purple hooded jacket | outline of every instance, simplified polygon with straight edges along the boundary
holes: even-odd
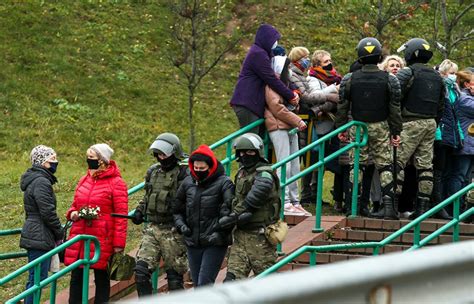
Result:
[[[254,113],[259,117],[263,118],[265,106],[265,86],[267,85],[280,95],[287,100],[291,100],[294,96],[293,92],[281,81],[276,77],[271,65],[271,47],[281,36],[277,30],[273,26],[266,24],[262,24],[257,31],[254,44],[250,48],[242,65],[241,70],[230,104],[244,107]]]

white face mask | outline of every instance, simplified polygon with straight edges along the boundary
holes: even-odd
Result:
[[[276,48],[278,45],[278,41],[275,41],[275,42],[272,46],[271,48],[272,50]]]
[[[455,82],[457,78],[458,77],[454,74],[449,74],[447,77],[453,81]]]

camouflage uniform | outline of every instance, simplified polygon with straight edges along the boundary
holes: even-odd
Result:
[[[183,288],[183,281],[182,277],[188,268],[186,250],[184,243],[183,237],[176,232],[174,225],[171,209],[171,202],[175,198],[177,190],[182,181],[186,175],[186,166],[181,165],[177,165],[170,170],[166,171],[161,168],[159,164],[155,164],[148,170],[145,183],[145,194],[136,211],[146,215],[148,222],[147,226],[143,230],[143,238],[136,258],[137,264],[136,270],[137,280],[137,291],[139,286],[143,282],[145,292],[141,295],[147,295],[150,287],[149,282],[150,274],[159,267],[160,259],[164,260],[164,267],[167,273],[168,281],[168,286],[170,290]]]
[[[363,66],[361,70],[362,76],[357,76],[365,81],[373,81],[371,77],[380,77],[380,82],[379,86],[384,86],[382,81],[385,77],[386,86],[379,88],[377,93],[372,86],[366,86],[361,89],[356,87],[352,88],[353,79],[353,74],[359,72],[349,73],[343,78],[339,92],[341,102],[338,106],[336,117],[336,128],[348,123],[350,112],[354,119],[365,122],[368,128],[368,144],[360,149],[360,167],[363,172],[368,162],[369,155],[371,156],[378,171],[379,171],[382,190],[382,195],[386,197],[386,201],[392,200],[394,195],[392,189],[393,182],[392,169],[393,164],[392,151],[390,144],[390,136],[399,135],[402,128],[402,122],[400,112],[400,88],[399,83],[396,77],[390,74],[386,75],[375,65],[369,64]],[[377,104],[378,109],[372,109],[371,112],[361,112],[358,117],[355,112],[359,109],[369,108],[365,103],[370,103]],[[365,216],[369,215],[367,204],[359,207],[359,213]],[[354,172],[352,167],[349,180],[353,181]],[[354,150],[352,149],[350,153],[353,167]],[[355,139],[355,130],[351,130],[351,137]],[[378,117],[377,111],[386,113]],[[346,210],[350,210],[350,206],[346,206]],[[361,180],[361,174],[359,174],[359,183]],[[359,90],[357,94],[352,91]],[[356,106],[358,102],[360,105]]]
[[[256,275],[272,265],[276,262],[276,246],[269,243],[264,234],[267,226],[274,223],[278,220],[281,204],[279,193],[279,179],[267,164],[261,162],[251,168],[240,168],[235,178],[236,191],[232,211],[238,214],[246,210],[250,210],[244,206],[249,206],[252,211],[251,218],[244,223],[237,223],[237,227],[234,233],[234,243],[230,250],[227,267],[227,275],[225,281],[229,281],[237,279],[247,278],[251,270]]]
[[[397,193],[401,193],[404,179],[403,169],[409,160],[413,155],[414,163],[418,173],[418,198],[416,204],[415,211],[410,218],[414,218],[425,212],[429,207],[429,203],[433,188],[433,148],[435,137],[436,127],[442,116],[444,108],[445,87],[442,78],[434,71],[429,67],[421,63],[415,63],[397,72],[397,77],[400,82],[402,93],[402,107],[403,129],[401,136],[401,143],[398,161],[398,183]]]

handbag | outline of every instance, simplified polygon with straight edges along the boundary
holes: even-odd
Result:
[[[269,242],[273,245],[276,245],[282,242],[283,242],[287,235],[289,229],[287,223],[281,220],[279,220],[274,224],[272,224],[266,227],[265,232],[265,236]]]
[[[136,263],[134,258],[127,254],[122,253],[114,253],[110,258],[107,266],[107,270],[110,280],[121,281],[129,280],[133,276]]]
[[[70,227],[72,226],[73,222],[69,220],[65,223],[63,230],[64,228],[64,235],[61,244],[65,243],[66,242],[68,237],[68,233],[67,233]],[[65,251],[66,249],[63,250],[59,252],[58,251],[59,261],[62,263],[64,263]]]

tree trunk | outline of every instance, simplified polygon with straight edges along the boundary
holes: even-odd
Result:
[[[189,98],[188,100],[189,104],[188,111],[189,134],[189,153],[190,153],[194,150],[195,146],[195,128],[193,119],[193,115],[194,95],[194,89],[190,87],[188,87],[189,94]]]

